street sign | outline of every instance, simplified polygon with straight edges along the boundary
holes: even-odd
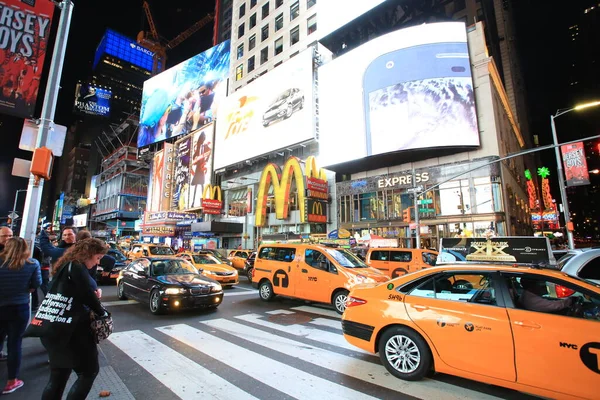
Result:
[[[29,160],[22,159],[18,158],[14,158],[13,164],[12,175],[18,177],[29,178],[30,176],[31,161]]]
[[[52,150],[53,155],[58,157],[62,156],[66,135],[67,127],[51,122],[47,140],[46,147]],[[38,131],[38,126],[34,120],[24,120],[24,123],[19,144],[20,149],[33,152],[36,148]]]
[[[422,213],[434,212],[435,210],[431,208],[419,208],[419,212]]]
[[[422,186],[418,186],[418,187],[409,188],[408,187],[407,192],[412,193],[420,192],[424,189],[423,188]]]
[[[418,204],[431,204],[433,203],[433,199],[421,199],[423,200],[418,200]]]
[[[19,218],[19,215],[14,212],[12,212],[8,215],[8,219],[9,218],[13,220],[15,220]]]

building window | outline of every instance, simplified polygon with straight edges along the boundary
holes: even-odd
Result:
[[[299,0],[296,0],[290,7],[290,21],[293,20],[299,16]]]
[[[245,3],[243,4],[239,7],[239,18],[241,18],[245,15],[246,9],[246,5]]]
[[[264,26],[263,25],[261,32],[261,41],[265,41],[269,36],[269,26],[268,24]]]
[[[308,9],[315,5],[317,1],[318,0],[307,0],[307,9]]]
[[[266,47],[262,49],[260,55],[260,60],[261,64],[263,64],[268,61],[268,47]]]
[[[249,42],[248,49],[249,51],[253,49],[255,49],[254,48],[256,44],[256,35],[254,34],[249,38]]]
[[[275,42],[275,53],[273,54],[277,55],[283,52],[283,37],[279,37]]]
[[[257,25],[256,24],[257,18],[256,13],[255,13],[251,15],[249,21],[249,29],[253,29],[252,28]]]
[[[283,63],[283,61],[278,61],[280,62],[275,63],[274,68],[275,68]]]
[[[317,30],[317,23],[316,14],[307,19],[307,35],[309,35]]]
[[[262,19],[265,19],[269,14],[269,2],[268,2],[262,6]]]
[[[297,51],[293,53],[290,55],[290,59],[291,58],[299,54],[299,51]]]
[[[276,17],[275,22],[275,32],[283,28],[283,13],[282,13]]]
[[[300,38],[299,30],[299,26],[297,26],[291,30],[290,33],[290,45],[292,46],[298,42],[299,42]]]
[[[243,64],[241,64],[236,67],[236,81],[238,81],[242,79],[243,77]]]
[[[283,2],[285,1],[281,0],[276,0],[275,5],[275,7],[276,9],[282,5],[283,5]]]
[[[239,45],[237,49],[237,59],[239,59],[243,57],[244,51],[244,45],[243,43]]]
[[[257,5],[257,0],[250,0],[250,8],[251,8]]]
[[[255,56],[251,56],[248,60],[248,70],[247,68],[248,73],[253,71],[255,67]]]
[[[244,23],[242,23],[238,28],[238,38],[240,38],[244,35],[245,29]]]

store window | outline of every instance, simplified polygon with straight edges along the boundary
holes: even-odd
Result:
[[[473,180],[475,196],[475,207],[474,213],[490,213],[494,212],[494,202],[490,177],[484,177],[480,178],[474,178]]]
[[[299,30],[299,26],[294,27],[296,28],[291,29],[290,34],[290,45],[292,46],[298,42],[299,42],[300,38]]]
[[[441,215],[472,214],[472,207],[470,197],[469,180],[467,179],[448,182],[440,185],[438,193],[439,198],[440,210]]]
[[[245,188],[244,190],[240,190],[232,191],[228,200],[228,216],[244,216],[247,214],[248,206],[248,192]]]

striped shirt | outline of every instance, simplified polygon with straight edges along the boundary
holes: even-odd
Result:
[[[34,259],[28,259],[20,270],[10,270],[4,262],[4,260],[0,259],[0,306],[27,304],[29,303],[30,289],[36,289],[42,284],[40,266],[38,261]]]

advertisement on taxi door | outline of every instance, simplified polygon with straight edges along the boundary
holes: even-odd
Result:
[[[0,5],[0,10],[2,17],[0,21],[0,67],[2,71],[0,83],[2,90],[0,97],[0,113],[26,118],[31,117],[34,111],[39,89],[41,76],[47,49],[47,43],[55,6],[53,2],[49,0],[26,1],[12,0],[4,0]]]
[[[553,265],[557,262],[552,254],[549,239],[545,237],[497,237],[493,238],[442,238],[440,246],[441,250],[438,258],[437,263],[468,262],[485,262],[545,265]]]

